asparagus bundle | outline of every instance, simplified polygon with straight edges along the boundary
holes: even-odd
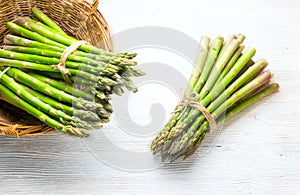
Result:
[[[143,72],[135,68],[138,63],[132,60],[137,54],[129,52],[123,53],[112,53],[93,46],[86,42],[80,41],[68,35],[55,23],[38,9],[32,8],[33,14],[39,21],[26,17],[17,18],[14,22],[8,22],[7,25],[12,34],[6,35],[4,42],[0,49],[0,98],[24,110],[49,126],[58,130],[69,134],[84,137],[89,135],[88,130],[102,127],[103,123],[108,122],[113,111],[110,101],[112,94],[122,95],[125,88],[133,92],[137,91],[130,77],[144,76]]]
[[[226,120],[243,109],[266,96],[276,91],[279,87],[277,83],[270,84],[270,80],[273,76],[272,72],[265,69],[268,64],[266,60],[260,59],[255,62],[252,59],[256,52],[255,48],[249,47],[243,52],[245,47],[241,44],[246,37],[240,33],[238,36],[230,35],[226,41],[220,36],[211,41],[207,36],[201,37],[199,55],[190,78],[188,87],[187,87],[183,101],[177,105],[173,115],[163,129],[158,134],[151,144],[151,149],[154,154],[160,153],[163,161],[167,159],[173,161],[180,157],[187,158],[191,156],[199,147],[206,134],[211,131],[215,130],[215,125],[219,124]]]

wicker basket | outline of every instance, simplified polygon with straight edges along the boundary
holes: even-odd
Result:
[[[85,0],[0,0],[0,45],[2,45],[4,36],[10,32],[6,27],[6,23],[15,19],[20,16],[32,16],[32,8],[37,7],[45,13],[61,27],[62,27],[64,31],[80,40],[84,40],[89,42],[95,46],[102,48],[109,51],[113,50],[111,38],[108,26],[103,16],[98,10],[99,0],[95,0],[92,4]],[[43,124],[23,111],[1,100],[0,101],[0,135],[7,136],[36,136],[54,131],[53,129]]]

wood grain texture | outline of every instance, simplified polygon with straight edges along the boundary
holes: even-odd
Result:
[[[236,0],[220,1],[215,0],[207,1],[152,0],[152,1],[131,0],[123,1],[114,0],[110,1],[102,1],[101,9],[115,33],[138,26],[156,25],[169,27],[186,33],[198,41],[199,35],[215,36],[243,32],[247,37],[245,45],[257,47],[257,58],[264,57],[270,62],[270,67],[276,75],[275,80],[281,84],[280,92],[252,106],[233,118],[225,124],[221,134],[209,152],[204,156],[199,154],[184,162],[178,161],[172,164],[162,164],[158,157],[151,158],[151,166],[158,167],[152,170],[137,171],[123,170],[113,167],[102,159],[111,155],[113,161],[117,155],[122,155],[122,151],[111,151],[110,140],[114,140],[114,144],[132,151],[146,153],[145,160],[151,156],[148,148],[154,135],[143,138],[137,137],[130,139],[124,139],[126,132],[121,133],[116,124],[109,124],[101,131],[94,131],[90,139],[82,140],[55,133],[43,136],[31,138],[17,138],[0,137],[0,194],[166,194],[170,193],[179,194],[300,194],[300,82],[300,63],[299,36],[300,2],[295,0],[279,1],[268,0],[264,1],[254,0],[240,1]],[[123,165],[136,157],[128,155],[128,159],[124,155],[118,164]],[[139,159],[132,166],[140,166],[144,159]],[[182,72],[189,72],[183,66]],[[88,145],[94,153],[87,149]]]

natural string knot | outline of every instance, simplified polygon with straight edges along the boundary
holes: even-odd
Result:
[[[89,43],[85,41],[79,41],[72,44],[68,47],[66,48],[61,57],[60,62],[58,65],[54,65],[53,67],[61,72],[62,76],[66,82],[70,84],[72,83],[69,77],[71,75],[69,70],[66,67],[66,62],[69,55],[70,55],[82,45],[85,44]]]
[[[214,118],[210,113],[202,104],[198,102],[199,98],[199,96],[197,93],[193,92],[192,93],[185,95],[183,99],[179,103],[177,106],[176,111],[175,109],[174,113],[182,112],[181,113],[178,117],[179,118],[181,117],[188,108],[188,107],[192,107],[197,109],[200,110],[203,115],[207,120],[209,122],[210,130],[208,131],[213,132],[215,129],[216,131],[217,126],[216,122]]]

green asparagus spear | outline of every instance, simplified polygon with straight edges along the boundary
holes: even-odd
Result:
[[[52,97],[60,101],[62,101],[81,109],[86,110],[92,110],[92,111],[102,107],[102,105],[98,104],[93,103],[95,102],[90,102],[80,98],[76,98],[71,95],[57,89],[43,82],[42,82],[26,73],[18,69],[14,68],[10,68],[7,72],[7,75],[28,86],[34,89]]]
[[[213,118],[218,118],[224,111],[236,102],[248,94],[249,94],[254,91],[272,78],[273,74],[272,75],[271,71],[267,71],[262,74],[246,85],[232,95],[214,111],[212,113]],[[204,118],[205,117],[199,117],[196,121],[189,129],[189,131],[184,134],[184,135],[181,139],[180,143],[172,146],[173,148],[169,150],[179,155],[184,154],[183,150],[187,148],[189,140],[193,139],[194,133],[195,128],[198,129],[200,125]],[[214,106],[209,106],[208,109],[209,111],[213,110],[213,107]]]
[[[89,111],[75,109],[74,107],[71,107],[60,102],[50,97],[45,95],[26,86],[22,84],[19,85],[21,85],[28,91],[37,98],[44,102],[46,102],[53,107],[66,113],[71,116],[75,116],[82,119],[83,120],[96,122],[99,121],[99,117],[96,113]]]
[[[276,82],[265,87],[261,90],[254,94],[251,94],[248,98],[243,101],[239,103],[233,108],[228,111],[230,112],[227,112],[224,120],[227,120],[232,117],[232,116],[237,114],[244,109],[262,99],[271,94],[275,92],[279,89],[279,86]],[[196,134],[186,151],[184,155],[184,159],[186,159],[192,155],[199,147],[206,133],[206,130],[203,130],[204,126],[208,124],[206,120],[197,132],[198,134],[199,135]],[[203,133],[200,135],[201,131]]]
[[[35,32],[44,37],[45,37],[50,40],[54,41],[49,43],[52,44],[53,42],[69,46],[75,42],[78,41],[71,37],[62,35],[59,33],[57,33],[50,31],[42,26],[39,26],[39,25],[32,22],[26,17],[20,17],[14,22],[17,24],[23,27],[25,27],[23,28],[16,29],[16,27],[14,32],[19,33],[23,33],[25,28]],[[93,53],[95,54],[113,57],[115,56],[124,58],[131,59],[137,55],[134,53],[128,53],[114,54],[101,49],[88,44],[84,44],[79,47],[79,50],[89,53]],[[35,39],[35,37],[27,37],[30,38]],[[58,46],[60,45],[54,44]],[[29,36],[29,35],[30,34],[26,35]]]
[[[32,12],[35,17],[36,17],[42,22],[48,26],[56,31],[61,33],[65,35],[67,35],[61,28],[46,15],[41,11],[38,8],[34,7],[33,9],[32,7]]]
[[[74,96],[75,97],[83,98],[90,101],[94,100],[94,97],[90,94],[78,89],[74,88],[74,87],[63,83],[56,80],[52,79],[49,78],[36,73],[28,73],[28,74],[37,79],[52,86],[69,94]]]
[[[7,88],[4,85],[0,84],[0,90],[1,98],[8,102],[9,103],[14,105],[34,116],[42,122],[46,124],[55,129],[64,133],[69,133],[67,134],[83,137],[87,137],[89,134],[86,130],[82,129],[75,128],[71,126],[66,126],[55,120],[51,118],[39,110],[29,104],[17,96]]]
[[[47,44],[47,39],[45,38],[42,40],[35,41],[36,39],[31,40],[13,35],[5,35],[3,43],[6,45],[14,45],[27,47],[34,48],[50,50],[59,52],[63,53],[66,50],[67,46],[63,45],[58,46],[54,45],[51,45]],[[77,50],[72,53],[72,54],[79,57],[84,58],[86,59],[86,63],[93,62],[97,61],[99,65],[104,66],[105,66],[105,62],[106,63],[117,65],[122,67],[125,66],[133,66],[137,65],[137,62],[130,60],[118,57],[115,57],[103,56],[90,53],[87,53]],[[21,27],[15,24],[9,24],[11,25],[11,29],[17,31],[22,30]],[[27,37],[34,36],[31,31],[28,32],[26,31],[28,35],[24,36]]]

